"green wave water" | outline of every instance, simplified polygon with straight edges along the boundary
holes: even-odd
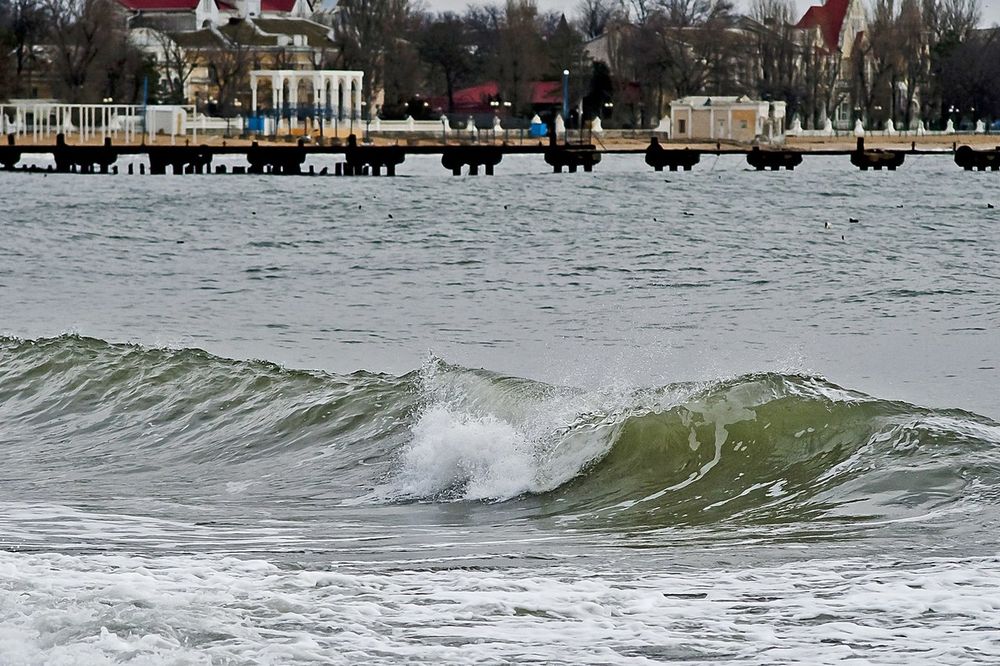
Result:
[[[6,461],[4,492],[13,497],[56,482],[84,498],[133,493],[207,502],[222,501],[232,484],[253,484],[254,502],[319,502],[354,508],[459,502],[517,507],[523,515],[577,524],[643,527],[725,524],[778,525],[791,522],[914,520],[961,512],[1000,500],[999,425],[986,418],[958,410],[931,410],[843,389],[821,378],[771,373],[748,375],[706,384],[681,383],[655,388],[592,390],[556,386],[454,366],[432,357],[423,367],[400,377],[362,372],[339,375],[285,369],[267,362],[226,360],[195,349],[155,349],[72,336],[36,340],[0,339],[0,442]]]

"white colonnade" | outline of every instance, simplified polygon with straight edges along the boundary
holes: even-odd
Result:
[[[289,130],[297,126],[297,112],[301,101],[307,103],[311,114],[331,119],[344,119],[359,120],[362,116],[362,91],[364,72],[353,70],[255,70],[250,73],[251,105],[252,113],[256,114],[259,106],[258,88],[262,80],[271,83],[271,111],[279,117],[287,117]],[[307,82],[313,97],[313,104],[308,104],[308,100],[299,100],[299,87],[301,82]],[[285,113],[286,103],[290,111]],[[286,85],[288,92],[286,100],[285,91]]]

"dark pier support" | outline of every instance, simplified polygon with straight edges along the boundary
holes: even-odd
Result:
[[[21,158],[21,152],[17,149],[15,139],[16,135],[12,133],[7,135],[7,145],[0,148],[0,164],[2,164],[4,169],[13,171]]]
[[[992,150],[978,151],[973,149],[969,146],[963,145],[956,150],[954,156],[954,160],[957,165],[968,171],[974,170],[983,171],[989,170],[994,171],[1000,170],[1000,145]]]
[[[671,171],[683,170],[690,171],[694,165],[700,161],[700,152],[687,149],[688,148],[667,150],[663,148],[657,137],[652,137],[650,143],[645,152],[645,163],[659,172],[666,167]]]
[[[798,151],[780,150],[761,150],[758,146],[754,146],[753,149],[746,155],[747,163],[758,171],[769,169],[773,172],[783,168],[790,171],[802,163],[802,153]]]
[[[395,176],[397,165],[402,164],[405,159],[405,150],[398,146],[364,146],[358,145],[357,136],[353,134],[348,137],[348,142],[345,152],[346,175],[366,175],[370,172],[373,176],[381,176],[383,168],[387,176]]]
[[[601,153],[597,151],[595,146],[590,144],[559,144],[554,132],[551,132],[549,145],[544,152],[544,159],[546,163],[552,166],[554,173],[560,173],[564,167],[571,173],[575,173],[579,167],[583,167],[585,172],[591,172],[593,168],[601,159]]]
[[[468,167],[468,175],[473,176],[478,176],[482,166],[486,175],[494,175],[494,168],[502,161],[503,153],[502,148],[498,146],[480,145],[474,146],[448,146],[443,148],[441,161],[442,165],[456,176],[461,175],[463,167]]]
[[[852,163],[863,171],[870,169],[881,170],[884,168],[891,171],[895,171],[898,167],[902,165],[905,159],[905,153],[901,151],[888,151],[880,149],[876,149],[866,150],[864,144],[864,138],[857,138],[857,149],[852,152],[850,158]]]

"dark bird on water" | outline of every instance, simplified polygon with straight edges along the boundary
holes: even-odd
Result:
[[[509,205],[505,204],[504,205],[503,207],[505,211],[506,210],[509,209]]]
[[[393,215],[391,213],[389,214],[388,215],[388,219],[393,219]]]
[[[992,209],[995,208],[994,204],[990,203],[987,203],[987,207],[988,209]]]
[[[829,225],[831,224],[827,221],[824,222],[824,227],[825,229],[829,229],[831,225]]]
[[[846,239],[844,235],[841,236],[842,240],[843,241],[847,240]]]
[[[857,218],[855,218],[851,217],[850,219],[849,217],[849,223],[853,223],[856,224],[860,222],[861,221]]]

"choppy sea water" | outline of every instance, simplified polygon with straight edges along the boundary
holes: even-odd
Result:
[[[896,173],[859,173],[843,158],[809,158],[796,172],[756,173],[737,158],[708,158],[691,173],[654,173],[636,157],[607,157],[594,174],[550,175],[539,158],[506,158],[493,178],[453,178],[431,158],[407,161],[397,179],[0,175],[6,199],[0,252],[0,663],[377,663],[381,662],[710,663],[995,663],[1000,657],[1000,265],[1000,181],[995,174],[961,172],[946,156],[912,158]]]

